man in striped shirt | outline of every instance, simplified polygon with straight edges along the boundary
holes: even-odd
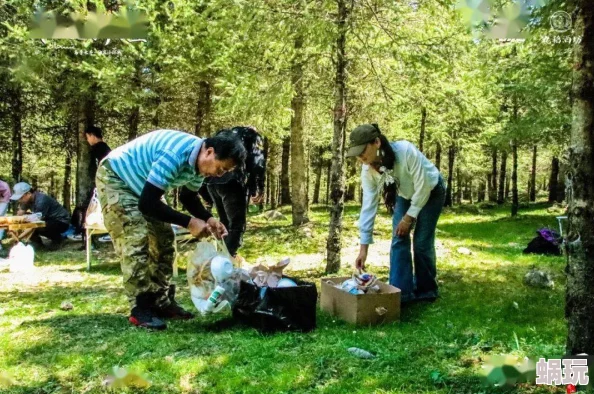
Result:
[[[100,164],[96,178],[97,189],[106,227],[120,256],[125,290],[132,307],[129,320],[134,325],[156,329],[166,328],[163,318],[192,319],[192,314],[184,310],[174,299],[174,288],[169,286],[174,256],[174,234],[169,223],[173,223],[188,229],[193,236],[200,238],[212,234],[219,239],[228,234],[226,228],[203,207],[197,193],[205,177],[221,176],[237,167],[243,167],[246,156],[245,148],[237,139],[226,136],[218,136],[202,139],[184,132],[172,130],[157,130],[142,136],[112,151]],[[176,211],[164,203],[163,197],[166,192],[175,188],[181,188],[180,201],[190,215]]]

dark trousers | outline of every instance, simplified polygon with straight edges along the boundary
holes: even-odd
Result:
[[[208,189],[218,213],[221,223],[223,223],[227,229],[229,234],[225,239],[225,243],[231,255],[235,256],[242,243],[242,237],[246,227],[246,222],[248,199],[246,185],[234,180],[224,184],[209,184]]]
[[[62,238],[61,234],[65,232],[69,227],[69,223],[62,222],[53,220],[45,220],[45,227],[37,229],[34,236],[35,237],[40,235],[49,238],[52,242],[57,243],[61,242]]]

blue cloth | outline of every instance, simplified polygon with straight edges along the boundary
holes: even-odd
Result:
[[[62,238],[65,238],[69,236],[70,235],[74,235],[75,231],[75,230],[74,226],[70,225],[69,225],[68,229],[65,232],[61,233]]]
[[[136,195],[140,196],[145,183],[148,182],[165,191],[179,187],[184,186],[193,191],[198,191],[204,179],[196,170],[196,162],[203,140],[185,132],[174,130],[157,130],[142,136],[110,152],[106,157],[112,169]]]
[[[443,178],[439,175],[439,181],[431,192],[427,202],[420,211],[415,225],[413,239],[414,261],[414,276],[413,272],[413,259],[411,253],[411,245],[410,234],[403,237],[393,236],[390,255],[390,284],[401,289],[401,302],[407,302],[416,299],[424,299],[438,297],[438,288],[436,277],[435,229],[445,201],[445,184]],[[411,201],[398,195],[396,202],[396,206],[393,217],[393,232],[399,223],[410,207]]]

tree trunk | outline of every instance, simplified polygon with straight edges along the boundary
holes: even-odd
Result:
[[[162,100],[160,96],[155,97],[155,108],[153,116],[151,120],[151,122],[152,126],[156,129],[159,127],[161,118],[161,104]],[[158,91],[155,92],[158,94]]]
[[[271,209],[276,209],[278,205],[279,190],[279,169],[280,147],[278,143],[270,141],[269,146],[269,150],[267,168],[268,174],[267,178],[270,182],[270,205]]]
[[[512,217],[518,215],[518,209],[519,205],[518,198],[518,142],[514,139],[512,147],[512,207]]]
[[[332,162],[330,159],[327,163],[326,182],[326,192],[325,205],[329,205],[330,191],[330,183],[331,176]]]
[[[497,204],[502,204],[506,201],[507,192],[505,192],[506,180],[506,175],[507,155],[507,151],[503,151],[501,157],[501,165],[499,175],[499,187],[497,199]]]
[[[459,164],[456,168],[456,202],[459,206],[460,205],[462,201],[462,185],[460,172],[460,168]]]
[[[489,194],[489,202],[493,202],[497,201],[497,151],[494,147],[492,153],[492,170],[490,175]]]
[[[486,192],[486,188],[487,184],[486,184],[484,179],[482,177],[479,181],[478,191],[477,196],[477,201],[479,202],[483,202],[485,199]]]
[[[282,150],[281,177],[281,194],[280,205],[286,205],[291,203],[290,184],[290,180],[289,165],[290,161],[291,141],[289,136],[283,139]]]
[[[566,188],[568,168],[568,164],[566,162],[559,160],[559,172],[557,190],[557,202],[560,203],[564,201],[566,196]]]
[[[264,200],[266,205],[270,205],[271,192],[270,187],[271,187],[270,182],[270,174],[268,174],[266,178],[265,187],[265,196]]]
[[[557,196],[559,169],[559,159],[556,157],[552,157],[551,170],[549,182],[549,192],[548,203],[552,203],[557,201]]]
[[[322,154],[323,150],[321,147],[317,149],[317,156],[314,163],[315,169],[314,167],[315,180],[313,198],[313,204],[319,204],[320,189],[321,183],[323,163]]]
[[[63,204],[67,211],[71,213],[71,196],[70,192],[71,188],[71,183],[72,161],[72,152],[68,149],[66,153],[66,156],[64,170],[64,175],[63,194],[62,196],[63,200]]]
[[[196,107],[196,112],[195,135],[204,137],[208,137],[210,134],[210,118],[212,105],[211,98],[212,93],[211,84],[207,81],[203,80],[197,83],[198,97]]]
[[[529,198],[531,202],[535,202],[536,200],[536,169],[537,149],[537,145],[533,146],[532,164],[531,181],[530,186],[531,186],[530,190],[530,194]]]
[[[172,205],[173,209],[177,210],[178,206],[179,193],[179,189],[177,188],[172,191]]]
[[[138,135],[138,130],[140,119],[140,104],[135,104],[132,108],[128,118],[128,141],[135,139]],[[132,85],[136,91],[139,95],[142,91],[142,73],[143,65],[141,60],[135,60],[135,72],[132,79]]]
[[[347,175],[348,179],[346,192],[345,197],[345,201],[355,201],[356,186],[356,182],[354,179],[356,175],[356,162],[353,160],[348,160],[346,165],[347,169]]]
[[[77,127],[78,125],[77,156],[76,189],[76,205],[81,206],[85,203],[89,192],[91,189],[93,182],[89,175],[90,153],[90,147],[86,140],[85,133],[85,128],[94,125],[94,118],[95,104],[93,100],[89,98],[86,98],[83,104],[79,109]]]
[[[56,183],[55,182],[55,171],[51,170],[49,174],[50,181],[49,192],[48,194],[55,199],[56,199],[57,196],[55,192]]]
[[[421,117],[420,135],[419,138],[419,149],[422,153],[423,151],[423,146],[425,137],[426,119],[426,108],[422,106]]]
[[[594,10],[589,1],[582,0],[578,2],[578,12],[575,31],[577,37],[581,39],[581,43],[575,45],[574,50],[573,118],[569,154],[569,172],[571,176],[567,197],[569,204],[568,214],[569,220],[567,251],[568,263],[566,270],[567,275],[566,296],[566,316],[568,323],[567,353],[573,355],[581,353],[594,354],[594,225],[594,181],[594,107]]]
[[[445,206],[448,207],[453,207],[453,187],[454,175],[455,153],[455,146],[453,142],[448,149],[448,178],[446,191],[446,195]]]
[[[507,173],[506,174],[505,186],[504,195],[504,199],[506,202],[509,198],[510,188],[510,176],[509,172]]]
[[[441,145],[438,141],[437,145],[435,159],[435,165],[438,170],[440,170],[441,161],[441,157],[442,149]]]
[[[338,12],[336,21],[338,29],[338,36],[336,42],[336,65],[335,88],[334,129],[332,145],[331,193],[332,205],[330,211],[329,233],[327,243],[327,256],[326,273],[334,273],[339,270],[341,262],[341,243],[342,223],[344,207],[344,172],[343,165],[345,152],[344,148],[346,136],[347,107],[346,96],[347,65],[346,52],[346,39],[348,10],[346,4],[346,0],[337,0]]]
[[[303,38],[299,36],[295,39],[294,46],[296,54],[293,60],[291,68],[291,82],[294,90],[294,94],[291,103],[292,116],[291,121],[290,153],[291,169],[291,191],[292,213],[292,225],[298,226],[308,222],[308,202],[306,172],[305,149],[305,144],[303,132],[304,99],[303,84],[303,65],[301,55],[303,43]]]
[[[12,177],[13,183],[19,183],[22,179],[23,154],[22,137],[22,125],[23,105],[21,96],[21,92],[19,88],[10,89],[11,109],[12,137]]]

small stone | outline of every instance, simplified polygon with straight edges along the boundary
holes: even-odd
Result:
[[[65,301],[61,303],[60,309],[64,311],[69,311],[73,309],[73,304],[67,301]]]
[[[551,278],[550,274],[546,272],[533,268],[529,271],[528,271],[524,277],[524,283],[529,286],[541,288],[546,288],[550,289],[554,288],[554,282]]]
[[[471,255],[474,253],[471,250],[465,247],[459,247],[457,250],[458,253],[464,255]]]
[[[269,220],[277,221],[280,220],[287,220],[286,216],[284,216],[281,212],[277,211],[268,211],[264,216]]]

